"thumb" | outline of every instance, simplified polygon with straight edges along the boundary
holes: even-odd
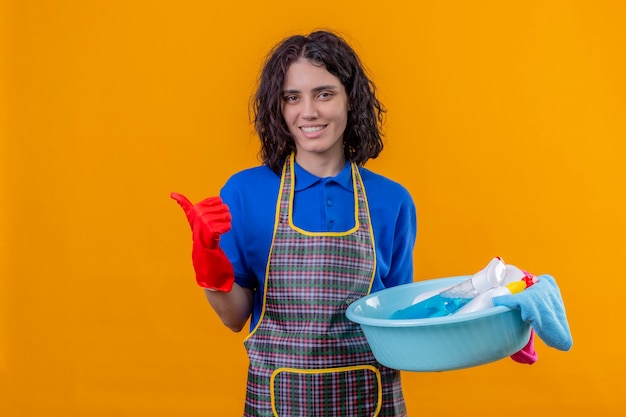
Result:
[[[176,201],[181,207],[184,210],[185,214],[189,217],[193,207],[193,205],[190,200],[180,193],[172,192],[169,196]]]

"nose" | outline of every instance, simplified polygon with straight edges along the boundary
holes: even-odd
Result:
[[[313,100],[304,100],[303,105],[302,114],[302,118],[306,120],[313,120],[319,117],[319,115],[317,109]]]

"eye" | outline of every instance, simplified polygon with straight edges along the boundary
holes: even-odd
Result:
[[[283,100],[287,103],[294,103],[298,101],[299,97],[295,95],[287,95],[283,97]]]
[[[318,96],[319,99],[326,100],[330,99],[333,95],[333,93],[329,91],[322,91]]]

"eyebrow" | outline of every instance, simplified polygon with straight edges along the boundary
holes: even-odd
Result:
[[[325,90],[334,90],[338,89],[338,86],[332,85],[321,85],[323,86],[319,86],[312,89],[311,92],[319,92]],[[288,89],[283,91],[284,94],[290,94],[301,93],[301,91],[296,89]]]

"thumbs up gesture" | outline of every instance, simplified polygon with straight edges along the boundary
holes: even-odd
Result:
[[[194,204],[182,194],[176,193],[171,193],[171,198],[178,202],[186,216],[192,231],[193,240],[192,253],[192,260],[198,285],[211,290],[229,292],[232,288],[234,281],[234,273],[232,265],[225,254],[219,246],[219,241],[222,234],[228,232],[231,228],[231,215],[227,205],[218,197],[211,197]]]

